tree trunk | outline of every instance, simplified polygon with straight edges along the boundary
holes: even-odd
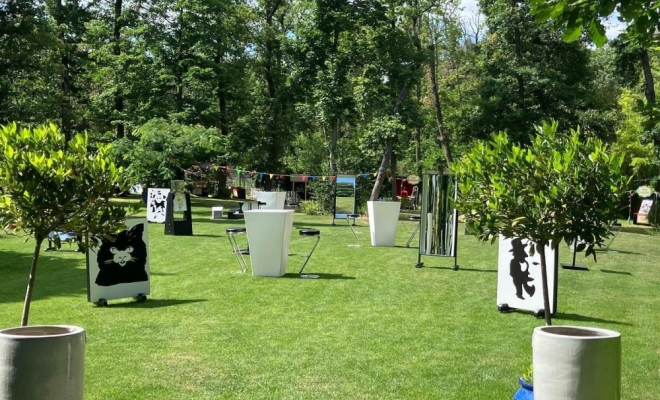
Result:
[[[120,20],[122,9],[122,0],[115,0],[114,19],[114,29],[113,33],[114,45],[113,52],[116,62],[121,54],[120,38],[121,30]],[[125,137],[125,127],[123,121],[124,99],[119,85],[118,84],[114,94],[115,100],[115,110],[116,114],[120,119],[116,126],[116,135],[118,139]]]
[[[431,44],[429,47],[432,53],[429,65],[429,70],[431,81],[431,90],[433,95],[435,112],[435,116],[437,128],[437,141],[443,150],[445,157],[448,170],[451,168],[452,158],[450,144],[450,138],[446,133],[444,127],[441,103],[438,91],[437,79],[436,56],[435,45]]]
[[[374,186],[370,197],[370,201],[376,201],[380,194],[392,153],[394,142],[394,138],[388,138],[383,156]],[[397,115],[400,111],[401,105],[408,93],[409,89],[408,85],[405,84],[397,97],[394,109],[393,110],[393,115]]]
[[[542,289],[543,294],[544,310],[545,321],[547,326],[552,326],[551,317],[551,312],[549,299],[549,295],[547,275],[547,267],[546,263],[545,250],[546,244],[543,240],[537,244],[536,252],[537,251],[541,258]]]
[[[391,157],[391,165],[390,180],[392,184],[392,201],[398,201],[397,194],[396,172],[397,170],[397,156],[396,152],[393,151]]]
[[[644,87],[645,96],[648,102],[652,104],[656,102],[656,96],[654,86],[654,79],[652,73],[649,59],[648,50],[644,49],[641,54],[641,62],[644,75],[645,89]]]
[[[62,133],[64,134],[67,141],[71,138],[72,123],[71,122],[70,82],[69,69],[69,63],[67,55],[68,48],[65,44],[65,37],[64,30],[59,27],[64,23],[64,8],[62,4],[62,0],[56,0],[56,17],[55,19],[59,30],[60,28],[59,38],[63,46],[63,53],[61,59],[62,68],[61,77],[62,99],[60,105],[60,111],[62,123]]]
[[[178,18],[179,24],[178,28],[175,34],[178,48],[177,53],[177,63],[175,67],[175,84],[177,89],[176,98],[176,106],[177,112],[181,112],[183,109],[183,77],[184,69],[183,65],[184,53],[182,39],[184,27],[184,21],[183,17],[184,9],[180,8]]]
[[[522,67],[522,55],[519,22],[520,21],[516,20],[514,28],[514,49],[517,69]],[[516,71],[516,78],[518,85],[518,95],[521,108],[524,107],[525,94],[525,90],[524,81],[522,76],[519,71]],[[511,0],[512,9],[516,8],[518,0]]]
[[[32,263],[29,278],[27,289],[25,297],[23,311],[22,315],[21,326],[27,326],[28,322],[30,306],[31,303],[37,265],[41,246],[44,240],[44,237],[37,237],[36,239]]]

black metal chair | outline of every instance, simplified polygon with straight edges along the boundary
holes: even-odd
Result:
[[[231,228],[227,228],[226,231],[227,236],[232,247],[232,251],[235,255],[237,259],[242,272],[245,273],[248,269],[246,260],[244,259],[243,255],[249,254],[249,247],[245,250],[241,250],[238,244],[236,239],[236,235],[245,234],[247,231],[245,227],[235,227]]]
[[[305,261],[300,269],[299,274],[301,278],[310,278],[314,279],[320,277],[317,275],[302,275],[304,269],[312,255],[320,240],[320,231],[315,229],[300,229],[299,235],[305,237],[316,237],[317,239],[310,253],[306,257]]]
[[[418,222],[415,228],[411,234],[409,239],[406,244],[406,247],[411,247],[409,246],[416,232],[419,230],[421,221],[421,216],[416,215],[412,215],[408,217],[408,220],[412,221],[416,221]]]
[[[357,241],[357,245],[348,245],[358,247],[360,246],[360,242],[357,233],[353,228],[355,224],[355,219],[361,216],[358,214],[347,214],[346,220]],[[353,219],[353,224],[351,224],[350,219]]]

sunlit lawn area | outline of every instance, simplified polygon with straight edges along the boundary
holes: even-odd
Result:
[[[193,237],[163,236],[163,225],[149,225],[152,293],[146,303],[114,299],[106,309],[87,304],[84,256],[65,245],[60,251],[44,253],[37,277],[30,324],[77,324],[87,329],[86,399],[385,399],[510,399],[517,388],[517,379],[531,363],[531,336],[533,328],[544,323],[527,313],[499,314],[496,309],[497,245],[482,245],[459,229],[459,271],[451,271],[452,259],[424,258],[426,268],[415,269],[416,249],[403,247],[415,225],[401,215],[396,248],[371,248],[367,219],[357,219],[361,247],[350,247],[356,240],[344,220],[332,227],[330,216],[307,216],[296,213],[287,275],[282,278],[257,278],[241,273],[224,231],[227,227],[244,225],[242,220],[210,221],[210,207],[218,201],[195,199]],[[560,270],[557,324],[598,326],[616,330],[623,334],[623,399],[655,400],[660,392],[660,273],[660,237],[646,235],[643,228],[624,224],[624,230],[611,246],[619,252],[598,252],[599,261],[577,257],[590,271]],[[33,242],[0,235],[0,326],[19,325]],[[299,237],[294,228],[320,228],[322,239],[305,272],[322,275],[318,280],[299,279],[296,274],[315,239]],[[562,245],[561,262],[572,260],[570,252]],[[225,211],[235,203],[224,201]]]

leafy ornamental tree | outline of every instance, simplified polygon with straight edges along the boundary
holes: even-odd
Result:
[[[510,141],[506,133],[495,134],[490,142],[479,142],[461,159],[453,164],[453,171],[458,179],[459,193],[456,208],[465,216],[468,229],[482,241],[495,242],[499,235],[509,238],[516,237],[527,238],[535,244],[530,253],[540,253],[545,316],[546,324],[551,325],[545,254],[546,244],[556,250],[562,241],[572,244],[578,237],[588,245],[579,245],[577,251],[582,251],[586,246],[586,254],[596,258],[595,245],[601,246],[610,233],[609,226],[616,218],[621,194],[626,182],[620,173],[623,157],[611,154],[607,146],[598,138],[582,138],[578,129],[567,135],[557,134],[558,122],[552,122],[537,128],[538,135],[532,138],[530,147],[522,147]]]
[[[98,242],[100,236],[113,233],[123,228],[127,210],[108,204],[114,190],[114,186],[120,179],[122,172],[108,158],[109,146],[100,147],[93,156],[87,153],[87,135],[77,135],[67,143],[64,134],[53,125],[37,127],[33,130],[25,129],[19,131],[15,123],[0,128],[0,225],[6,232],[26,234],[36,240],[23,310],[21,326],[27,325],[36,271],[41,245],[51,231],[72,231],[78,233],[94,242]]]

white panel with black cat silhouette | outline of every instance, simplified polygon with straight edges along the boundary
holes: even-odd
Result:
[[[544,309],[543,298],[541,268],[541,258],[538,252],[530,256],[530,242],[526,239],[515,238],[511,239],[505,239],[500,235],[499,242],[498,272],[497,305],[506,304],[511,308],[535,311]],[[558,258],[556,252],[552,250],[551,246],[547,246],[545,250],[550,304],[551,313],[554,314],[556,307],[556,296],[557,266]]]
[[[150,295],[150,278],[148,250],[148,227],[146,218],[135,218],[126,220],[127,229],[117,234],[111,236],[111,240],[104,238],[100,247],[90,247],[87,256],[88,280],[88,301],[97,303],[101,298],[106,300],[138,296],[139,294]]]
[[[147,220],[150,222],[164,223],[166,216],[166,208],[167,200],[170,189],[154,188],[148,188],[147,207]]]

